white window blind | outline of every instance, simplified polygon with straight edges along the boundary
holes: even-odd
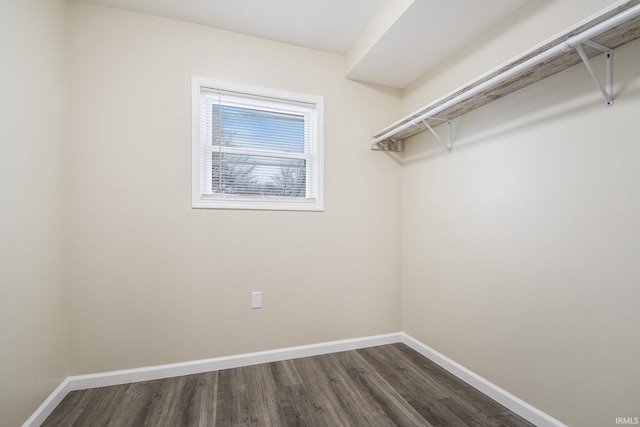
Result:
[[[194,170],[197,156],[198,182],[193,184],[198,194],[194,194],[194,207],[217,207],[238,208],[322,210],[322,167],[321,98],[262,88],[250,87],[215,81],[202,82],[199,78],[194,84],[198,102],[197,109],[199,113],[194,128],[198,135],[198,151],[194,158]]]

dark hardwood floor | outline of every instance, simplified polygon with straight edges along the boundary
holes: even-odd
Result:
[[[531,424],[463,382],[403,344],[394,344],[364,349],[173,378],[71,392],[47,419],[43,426],[262,426],[530,426]]]

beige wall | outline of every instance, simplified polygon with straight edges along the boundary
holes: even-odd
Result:
[[[455,120],[454,151],[448,156],[427,133],[408,141],[403,172],[403,330],[529,403],[572,426],[615,426],[615,417],[638,416],[638,400],[640,337],[640,210],[639,125],[640,97],[640,42],[636,41],[615,51],[615,106],[607,108],[582,64]],[[554,21],[552,12],[558,12],[567,26],[604,6],[595,2],[570,1],[541,6],[538,13],[518,16],[518,25],[503,25],[501,30],[470,47],[476,59],[491,54],[488,50],[528,43],[529,33],[540,33],[542,41]],[[477,74],[508,58],[492,64],[470,62],[467,53],[440,67],[437,77],[427,76],[410,88],[403,102],[407,113],[421,98],[423,104],[464,82],[469,66]],[[597,70],[605,69],[598,59]]]
[[[65,1],[11,0],[0,2],[0,51],[2,56],[0,70],[0,194],[1,205],[0,214],[0,426],[21,425],[67,375],[66,232],[66,193],[63,168],[67,131],[67,66],[67,6]]]
[[[399,331],[400,327],[400,168],[393,160],[368,150],[370,135],[382,124],[393,119],[399,109],[400,93],[344,80],[343,57],[157,17],[76,3],[72,4],[71,131],[70,167],[72,172],[70,314],[70,355],[72,375],[213,357]],[[197,210],[190,208],[191,146],[190,78],[191,74],[325,96],[325,213],[222,210]],[[263,291],[263,309],[250,311],[250,291]]]

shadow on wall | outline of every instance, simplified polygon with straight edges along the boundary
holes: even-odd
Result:
[[[555,97],[541,96],[535,87],[527,88],[531,93],[527,94],[527,103],[523,105],[521,97],[504,98],[452,121],[452,139],[453,149],[451,154],[447,153],[440,143],[428,132],[424,132],[408,140],[405,146],[405,152],[400,154],[385,152],[401,164],[405,165],[451,155],[457,152],[472,148],[478,144],[485,144],[504,136],[524,131],[530,128],[580,115],[587,111],[615,109],[616,105],[605,107],[602,99],[595,97],[592,91],[577,92],[585,87],[581,85],[575,84],[577,88],[573,96]],[[615,90],[614,100],[623,95],[627,98],[640,96],[640,87],[634,87],[630,81]],[[447,137],[446,124],[434,128],[443,138]],[[465,127],[466,122],[472,123],[470,127]],[[499,126],[494,125],[496,121],[500,122]],[[566,89],[562,94],[567,95]]]
[[[528,130],[532,127],[580,115],[588,111],[601,111],[605,114],[616,110],[616,103],[638,97],[640,93],[640,61],[634,60],[640,52],[640,42],[636,41],[615,49],[614,62],[614,105],[609,108],[603,106],[604,101],[584,65],[580,63],[564,71],[495,101],[452,121],[452,130],[453,154],[479,143],[488,143],[499,137]],[[404,153],[385,153],[401,164],[408,164],[449,155],[434,137],[427,131],[407,140]],[[604,67],[604,54],[591,59],[596,72],[602,78]],[[446,123],[435,128],[442,137],[447,137]]]

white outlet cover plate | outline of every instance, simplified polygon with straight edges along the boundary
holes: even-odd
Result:
[[[262,292],[252,292],[251,299],[251,308],[254,309],[261,308],[262,306]]]

